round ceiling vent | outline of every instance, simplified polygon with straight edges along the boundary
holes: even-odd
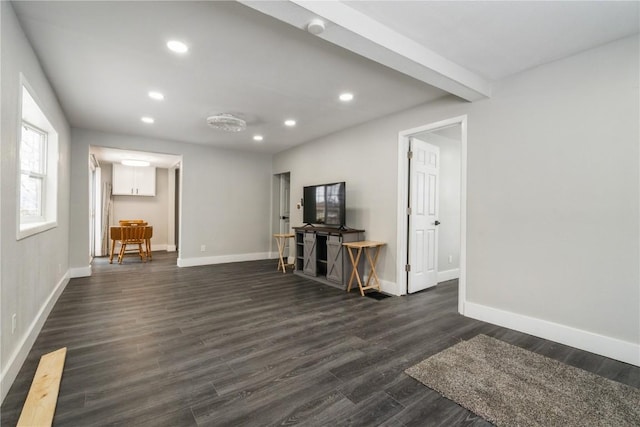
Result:
[[[213,128],[219,130],[230,132],[237,132],[242,131],[246,129],[246,124],[245,120],[238,118],[231,114],[225,113],[209,116],[206,120],[208,125]]]

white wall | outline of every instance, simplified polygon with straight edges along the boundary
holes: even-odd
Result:
[[[478,305],[477,315],[485,318],[491,314],[503,319],[511,312],[637,345],[633,349],[617,341],[605,342],[585,335],[575,342],[564,337],[572,331],[556,331],[559,339],[566,339],[569,344],[599,352],[621,347],[636,364],[640,364],[640,324],[638,172],[639,53],[637,37],[615,43],[536,69],[503,82],[495,91],[495,98],[474,110],[475,121],[469,124],[469,300]],[[491,313],[488,307],[508,313]],[[539,324],[529,330],[548,327]],[[528,318],[512,319],[526,323]]]
[[[296,205],[303,198],[303,187],[308,185],[346,181],[346,225],[351,228],[365,229],[365,239],[389,243],[382,249],[376,271],[381,278],[383,291],[391,292],[395,275],[395,228],[396,220],[395,207],[397,167],[389,163],[396,158],[397,131],[386,125],[387,119],[382,121],[346,130],[321,139],[280,153],[274,156],[274,173],[290,172],[291,213],[290,218],[292,227],[303,225],[302,216],[302,209],[296,209]]]
[[[50,310],[69,280],[69,205],[70,133],[67,121],[33,51],[19,25],[10,3],[4,1],[0,3],[1,31],[1,147],[2,153],[0,166],[1,180],[0,217],[1,253],[0,296],[0,367],[1,371],[0,394],[3,399],[26,357]],[[21,89],[19,73],[24,75],[32,89],[40,107],[58,133],[58,198],[57,227],[16,241],[17,219],[19,134],[21,115],[19,97]],[[15,312],[17,321],[15,333],[12,334],[12,316]]]
[[[117,225],[119,219],[138,218],[145,219],[149,224],[153,226],[153,233],[152,244],[155,250],[161,249],[166,249],[167,242],[168,218],[168,182],[167,169],[161,168],[156,168],[156,195],[144,197],[128,196],[113,196],[113,224]]]
[[[166,250],[168,243],[169,219],[169,170],[165,168],[156,168],[156,196],[138,196],[116,195],[112,196],[113,215],[110,219],[110,226],[117,226],[120,219],[144,219],[153,227],[152,250]],[[108,163],[101,163],[103,174],[103,182],[112,182],[112,164]],[[170,173],[175,173],[172,169]]]
[[[379,272],[388,290],[394,288],[396,243],[397,152],[398,132],[466,114],[468,118],[467,247],[467,289],[466,314],[640,365],[639,188],[639,37],[630,37],[529,71],[498,83],[491,99],[472,103],[447,98],[341,132],[284,152],[274,157],[274,173],[291,170],[292,204],[300,199],[303,185],[317,182],[343,180],[347,182],[347,225],[366,229],[366,238],[388,242],[381,256]],[[292,223],[301,223],[301,211],[292,210]]]
[[[89,204],[88,198],[89,174],[86,166],[90,145],[106,147],[182,155],[181,198],[182,203],[179,254],[179,265],[186,266],[222,262],[265,258],[270,257],[271,155],[216,149],[200,145],[147,138],[113,134],[74,128],[72,132],[72,175],[71,220],[78,225],[78,232],[71,236],[71,265],[78,268],[89,265],[88,236]],[[205,244],[206,250],[201,253],[200,246]]]

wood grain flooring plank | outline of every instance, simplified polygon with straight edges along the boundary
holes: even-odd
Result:
[[[322,356],[309,356],[297,358],[290,358],[273,365],[264,366],[247,374],[237,374],[233,376],[214,381],[214,385],[221,395],[240,392],[259,387],[265,387],[269,386],[275,382],[285,381],[295,379],[301,381],[310,374],[322,375],[333,367],[337,366],[341,366],[347,363],[361,358],[362,354],[359,350],[355,350],[347,347],[342,350],[333,349],[322,358]]]
[[[405,408],[384,392],[379,391],[361,403],[356,405],[355,409],[351,411],[339,413],[325,421],[327,423],[321,425],[364,427],[380,425],[393,417]]]
[[[290,379],[275,379],[265,384],[258,384],[244,389],[238,393],[230,393],[231,396],[235,396],[243,402],[238,406],[235,400],[231,400],[231,405],[222,397],[226,404],[212,407],[211,403],[192,406],[193,412],[199,425],[262,425],[268,423],[268,420],[278,416],[322,395],[337,388],[341,382],[334,376],[327,372],[316,375],[305,374],[302,378]],[[273,396],[280,396],[274,400]],[[304,398],[302,403],[300,397]]]
[[[56,303],[3,404],[0,413],[2,425],[15,425],[41,353],[67,346],[68,353],[53,425],[62,426],[302,425],[306,426],[353,425],[400,427],[418,425],[483,425],[487,423],[404,374],[404,369],[454,344],[482,333],[636,387],[640,387],[640,368],[458,315],[457,310],[457,281],[448,282],[410,296],[377,301],[315,282],[298,275],[277,273],[275,260],[266,260],[182,268],[176,266],[176,254],[156,252],[152,263],[138,263],[129,258],[124,265],[112,265],[102,258],[94,260],[92,277],[72,279]]]
[[[460,426],[469,426],[474,425],[486,427],[492,426],[492,424],[480,418],[474,414],[456,404],[456,403],[441,396],[435,391],[429,389],[428,394],[401,412],[396,418],[406,426],[411,427],[425,426],[426,425],[439,427]]]
[[[406,408],[417,402],[419,400],[424,398],[431,390],[423,385],[423,384],[408,376],[402,372],[401,374],[397,375],[393,382],[388,384],[384,391]]]
[[[134,417],[130,417],[124,421],[117,421],[112,424],[115,427],[128,427],[132,426],[139,427],[197,427],[196,421],[189,407],[185,407],[167,413],[163,412],[159,414],[155,408],[151,409],[147,412],[143,412]]]
[[[314,399],[308,400],[303,404],[296,407],[288,412],[285,412],[281,418],[276,418],[275,422],[269,424],[273,426],[313,425],[314,419],[324,412],[328,412],[332,413],[343,410],[344,407],[350,409],[354,406],[352,402],[336,390],[332,390],[327,393],[320,396]]]

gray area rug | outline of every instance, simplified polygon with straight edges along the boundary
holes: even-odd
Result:
[[[479,335],[470,340],[459,343],[407,369],[405,373],[487,420],[499,426],[640,426],[640,390],[605,378],[484,335]]]

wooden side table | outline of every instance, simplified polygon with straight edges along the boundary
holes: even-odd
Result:
[[[375,268],[380,252],[380,248],[386,244],[385,242],[369,241],[359,241],[355,242],[351,242],[343,243],[349,254],[353,269],[348,284],[347,291],[349,293],[355,276],[360,290],[361,296],[364,296],[364,291],[370,289],[376,289],[380,292],[380,285],[378,276],[376,272]],[[361,278],[357,268],[362,254],[364,252],[371,271],[363,287]],[[375,249],[375,253],[373,259],[369,250],[370,248]],[[353,249],[358,249],[354,258]]]
[[[296,264],[288,264],[284,262],[284,252],[286,245],[286,239],[295,237],[295,233],[280,233],[276,234],[272,234],[275,239],[278,247],[279,258],[278,265],[278,271],[282,270],[283,273],[286,273],[286,266],[293,266]]]

